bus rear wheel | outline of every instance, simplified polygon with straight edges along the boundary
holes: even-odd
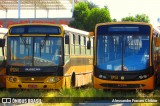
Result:
[[[75,87],[75,81],[76,83],[75,74],[74,72],[71,77],[71,80],[70,87],[73,88]]]

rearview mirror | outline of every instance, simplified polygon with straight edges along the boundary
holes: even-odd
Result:
[[[94,32],[89,32],[89,35],[87,36],[91,37],[94,36]]]
[[[5,45],[5,39],[0,39],[0,47],[4,47]]]

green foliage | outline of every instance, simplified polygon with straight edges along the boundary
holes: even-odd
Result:
[[[72,106],[76,104],[77,103],[71,103],[77,101],[81,101],[83,102],[87,100],[85,99],[93,101],[94,97],[96,97],[95,102],[98,98],[97,97],[103,97],[107,99],[108,97],[112,99],[113,98],[119,97],[123,99],[123,97],[132,98],[140,97],[144,98],[143,97],[147,98],[147,97],[155,99],[159,101],[160,93],[160,88],[156,88],[158,89],[152,91],[134,90],[108,90],[106,91],[95,89],[94,88],[89,86],[90,87],[80,88],[64,89],[58,90],[60,91],[52,90],[34,90],[30,89],[26,90],[16,89],[0,89],[0,97],[20,97],[18,98],[27,97],[32,98],[43,97],[45,102],[46,103],[39,104],[35,104],[33,105],[40,106],[54,106],[52,105],[59,106]],[[159,106],[160,104],[158,103],[132,103],[133,106],[139,106],[143,105],[148,106]],[[95,103],[94,101],[93,103]],[[156,98],[157,97],[159,98]]]
[[[87,4],[83,2],[81,2],[75,5],[75,7],[73,17],[74,17],[74,21],[70,22],[70,26],[76,28],[84,30],[84,26],[83,22],[84,24],[87,20],[87,16],[88,18],[89,12],[90,12]]]
[[[122,21],[130,21],[134,22],[135,20],[136,19],[132,16],[127,16],[129,17],[122,18]]]
[[[144,14],[138,14],[135,16],[130,16],[122,18],[122,21],[126,21],[139,22],[144,22],[149,23],[150,21],[148,16]]]
[[[91,11],[89,17],[88,15],[88,19],[86,23],[87,26],[84,27],[89,31],[93,31],[96,24],[99,23],[107,22],[111,22],[110,14],[107,8],[100,8],[102,9],[97,8],[93,8]]]
[[[112,22],[117,22],[117,19],[113,18],[115,19],[112,19]]]
[[[98,8],[98,6],[92,3],[88,2],[81,2],[75,5],[74,14],[73,16],[75,20],[71,22],[70,22],[69,26],[83,30],[89,31],[93,31],[96,24],[99,23],[106,22],[110,22],[111,20],[110,13],[107,7],[107,6],[103,8]]]
[[[135,17],[135,21],[138,22],[145,22],[149,23],[150,21],[148,16],[144,14],[137,14]]]

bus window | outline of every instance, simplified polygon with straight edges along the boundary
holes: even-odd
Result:
[[[68,34],[66,34],[64,40],[65,38],[64,42],[65,40],[64,46],[65,52],[64,50],[65,54],[65,63],[69,61],[70,57],[69,54],[70,56],[70,44],[69,46],[70,42],[69,44],[70,39],[69,41],[70,37]]]
[[[90,38],[91,42],[91,54],[93,57],[93,38]]]
[[[71,36],[71,52],[73,56],[75,53],[75,35],[73,33]]]
[[[78,55],[80,54],[80,39],[79,35],[75,35],[75,54]]]
[[[85,55],[85,42],[84,41],[85,37],[83,36],[81,36],[81,55]]]
[[[90,55],[91,53],[91,49],[87,49],[87,44],[86,47],[86,55]],[[89,38],[86,38],[86,45],[88,40],[89,42]]]

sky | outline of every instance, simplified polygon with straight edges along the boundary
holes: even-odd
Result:
[[[107,5],[109,9],[112,20],[114,18],[118,20],[118,21],[122,20],[120,19],[127,16],[135,16],[137,14],[146,14],[150,19],[152,24],[156,24],[157,23],[157,19],[160,18],[160,0],[88,0],[91,1],[95,4],[96,4],[100,7],[104,7],[102,6]]]
[[[150,19],[153,24],[157,23],[157,19],[160,18],[160,0],[87,0],[91,2],[92,2],[100,7],[104,7],[102,6],[107,5],[109,9],[112,20],[114,18],[118,20],[118,21],[122,20],[120,19],[127,16],[135,16],[137,14],[144,14],[148,15]],[[48,18],[64,18],[62,17],[71,18],[72,16],[72,14],[71,9],[69,9],[65,11],[55,10],[57,11],[49,11],[48,16]],[[7,16],[5,11],[1,11],[0,9],[0,18],[6,18],[4,17],[13,18],[17,18],[18,16],[18,11],[8,11]],[[21,18],[34,18],[34,10],[30,11],[28,10],[24,10],[26,11],[21,12]],[[37,18],[47,18],[47,11],[43,10],[37,10],[36,15]],[[28,13],[30,14],[25,14]]]

